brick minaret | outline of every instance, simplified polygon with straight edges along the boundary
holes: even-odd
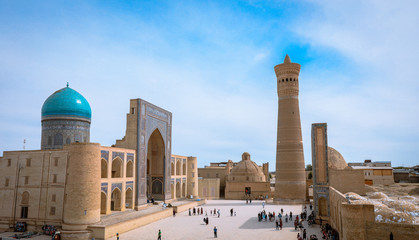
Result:
[[[283,63],[274,67],[277,79],[278,105],[277,151],[276,158],[276,172],[275,195],[275,201],[278,202],[300,203],[305,201],[306,197],[306,191],[305,168],[300,117],[298,96],[299,92],[299,74],[301,66],[297,63],[292,63],[287,54]]]

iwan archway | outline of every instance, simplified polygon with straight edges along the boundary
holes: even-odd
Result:
[[[164,174],[165,162],[165,149],[164,142],[163,138],[158,129],[155,129],[151,135],[148,141],[147,148],[147,196],[156,200],[165,200],[164,193],[164,186],[165,178]]]

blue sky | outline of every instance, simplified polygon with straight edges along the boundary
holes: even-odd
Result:
[[[48,96],[69,82],[71,87],[85,96],[92,108],[91,141],[108,146],[124,136],[126,119],[130,98],[141,98],[173,112],[173,154],[197,156],[200,167],[215,161],[238,160],[246,150],[258,164],[269,161],[271,170],[275,169],[277,110],[276,78],[273,67],[282,62],[285,54],[289,54],[292,61],[301,63],[300,82],[300,107],[306,165],[311,163],[310,135],[311,123],[328,122],[329,145],[337,149],[349,163],[370,159],[377,161],[392,161],[393,166],[409,166],[419,164],[418,64],[419,56],[418,1],[329,1],[218,1],[77,1],[0,1],[0,152],[23,149],[23,139],[27,140],[26,149],[40,149],[40,115],[42,104]]]

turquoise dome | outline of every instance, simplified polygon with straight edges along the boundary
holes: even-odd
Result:
[[[81,94],[67,86],[55,92],[47,98],[42,107],[42,118],[46,117],[61,116],[77,117],[91,120],[91,110],[90,106],[88,102]]]

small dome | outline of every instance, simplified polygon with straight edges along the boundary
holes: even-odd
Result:
[[[250,154],[246,152],[241,156],[243,160],[239,162],[236,166],[234,166],[229,175],[229,180],[232,181],[244,181],[261,182],[265,182],[266,178],[260,167],[254,162],[250,159]]]
[[[88,102],[81,94],[67,86],[55,92],[47,98],[42,107],[42,119],[50,117],[61,116],[76,117],[91,120],[91,110],[90,106]]]
[[[332,169],[344,169],[348,166],[346,162],[343,157],[338,151],[331,147],[329,147],[327,148],[328,152],[328,167]]]

